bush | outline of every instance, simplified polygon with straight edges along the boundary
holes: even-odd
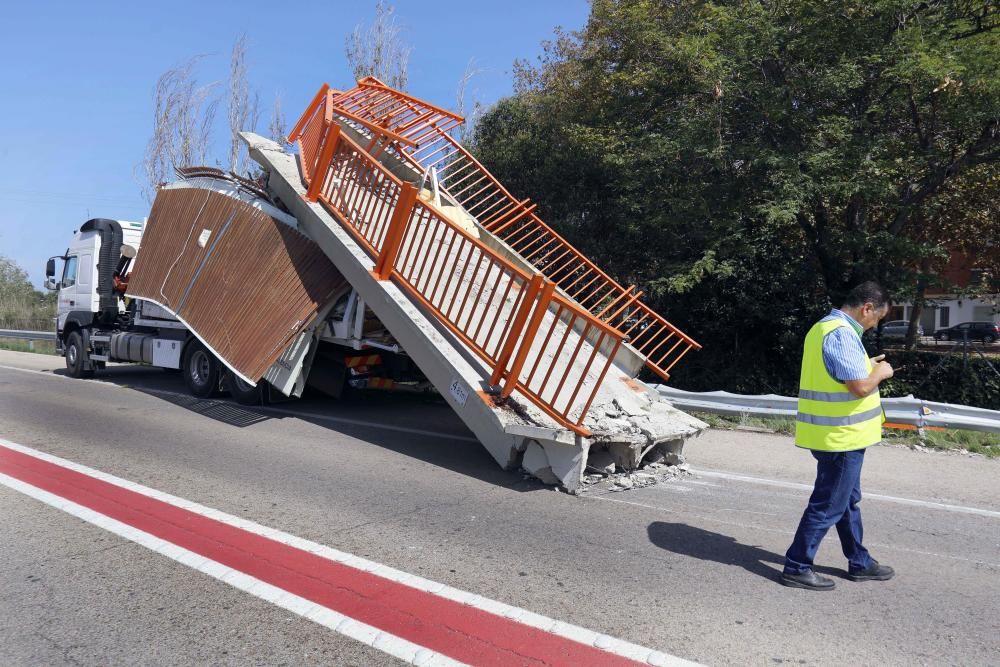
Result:
[[[925,400],[959,404],[996,410],[1000,410],[1000,376],[994,369],[1000,370],[1000,364],[995,359],[988,362],[973,351],[966,356],[958,353],[949,355],[923,351],[902,351],[889,353],[888,359],[896,369],[902,367],[895,377],[882,384],[884,396],[904,396],[910,394]]]
[[[894,368],[900,369],[895,376],[881,385],[881,394],[886,397],[898,397],[912,394],[919,399],[1000,410],[1000,376],[990,365],[1000,371],[1000,362],[995,359],[987,361],[971,350],[968,356],[924,351],[889,351],[887,358]],[[775,394],[793,396],[797,394],[800,357],[776,364],[760,363],[750,369],[735,363],[726,366],[726,372],[709,372],[708,366],[698,363],[697,355],[691,354],[695,359],[671,378],[670,385],[682,389],[693,391],[721,390],[746,394]],[[660,382],[650,371],[645,371],[644,380],[651,382]]]
[[[26,272],[12,260],[0,255],[0,329],[49,330],[53,328],[53,319],[55,315],[56,295],[35,290],[28,279]]]

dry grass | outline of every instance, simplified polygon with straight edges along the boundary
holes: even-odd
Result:
[[[51,341],[29,341],[17,339],[12,339],[0,338],[0,350],[7,350],[52,355],[56,355],[55,343]]]

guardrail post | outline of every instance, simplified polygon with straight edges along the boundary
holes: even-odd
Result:
[[[411,184],[405,181],[401,187],[396,206],[391,217],[382,247],[377,258],[373,273],[378,280],[388,280],[391,275],[395,261],[398,255],[416,201],[417,189]]]
[[[535,274],[527,286],[521,303],[514,317],[510,330],[497,359],[490,381],[490,386],[497,386],[504,375],[507,362],[513,354],[516,343],[519,338],[530,313],[536,297],[542,287],[543,278],[542,274]]]
[[[539,328],[543,317],[548,310],[555,288],[555,283],[545,278],[541,292],[525,332],[522,337],[519,349],[509,371],[507,378],[500,395],[501,399],[506,399],[512,393],[518,382],[518,378]],[[540,355],[543,350],[539,350]]]
[[[311,172],[311,178],[305,197],[307,201],[316,202],[327,177],[329,168],[335,151],[339,142],[341,128],[339,124],[323,122],[327,125],[322,146],[315,165]]]

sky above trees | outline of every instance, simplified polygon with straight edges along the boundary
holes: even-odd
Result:
[[[201,85],[215,84],[220,99],[211,154],[228,167],[229,145],[225,108],[231,49],[241,33],[246,35],[247,81],[260,94],[261,118],[257,131],[265,136],[274,96],[280,93],[285,117],[292,124],[322,82],[341,88],[352,82],[344,41],[357,24],[370,24],[376,8],[372,2],[222,3],[46,2],[9,4],[4,11],[5,34],[0,43],[0,92],[0,200],[0,252],[23,266],[36,286],[42,285],[45,258],[63,252],[72,232],[89,217],[141,220],[149,211],[142,194],[143,176],[140,163],[152,131],[154,86],[160,74],[200,55],[194,74]],[[434,3],[396,2],[395,7],[402,38],[411,44],[408,90],[446,108],[455,105],[457,87],[471,58],[480,72],[469,85],[467,94],[488,105],[511,92],[513,60],[536,57],[556,26],[574,30],[584,25],[590,4],[585,0],[562,0],[557,3],[510,2],[475,5],[446,0]]]

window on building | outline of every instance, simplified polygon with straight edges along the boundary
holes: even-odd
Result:
[[[943,328],[950,326],[950,307],[946,306],[938,307],[938,311],[940,315],[939,326]]]
[[[972,269],[970,273],[970,286],[974,287],[978,287],[982,285],[989,286],[993,283],[993,277],[990,271],[986,269],[980,269]]]

